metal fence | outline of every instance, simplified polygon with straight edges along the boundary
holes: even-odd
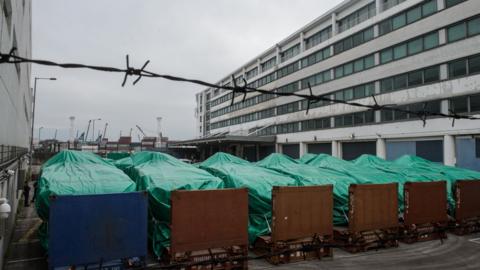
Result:
[[[0,145],[0,168],[2,168],[6,166],[11,162],[28,153],[28,148],[20,147],[16,146]]]

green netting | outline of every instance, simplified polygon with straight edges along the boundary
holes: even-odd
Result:
[[[301,163],[285,155],[275,153],[256,163],[259,166],[274,170],[291,177],[297,180],[302,185],[306,186],[333,184],[334,206],[334,215],[333,219],[335,225],[345,225],[348,223],[347,218],[349,197],[348,190],[350,184],[359,182],[358,180],[348,175],[326,168],[315,167]]]
[[[403,175],[390,171],[384,171],[371,167],[367,167],[344,160],[339,159],[326,154],[319,154],[318,156],[308,162],[308,165],[310,165],[321,168],[327,168],[350,176],[357,180],[359,184],[375,184],[398,183],[398,198],[399,212],[403,212],[403,183],[407,180]]]
[[[453,215],[455,207],[455,199],[453,193],[453,188],[457,180],[480,179],[480,172],[470,170],[456,167],[446,166],[442,164],[429,161],[419,157],[409,155],[405,155],[392,162],[394,166],[404,168],[404,170],[411,172],[429,172],[432,174],[436,174],[436,178],[431,180],[445,180],[447,183],[447,190],[450,213]]]
[[[41,243],[44,248],[48,249],[48,235],[49,201],[50,196],[55,195],[78,195],[107,194],[127,192],[131,192],[136,190],[136,185],[120,170],[110,163],[93,153],[65,150],[55,155],[44,164],[42,168],[42,173],[38,183],[38,193],[36,203],[37,213],[44,222],[39,230]]]
[[[153,250],[157,256],[161,256],[163,249],[169,246],[170,241],[170,192],[174,190],[193,190],[216,189],[224,188],[222,180],[212,175],[205,171],[183,162],[167,154],[156,152],[140,152],[134,154],[129,158],[118,160],[115,164],[127,173],[137,184],[137,189],[141,191],[147,191],[149,196],[149,236],[152,242]]]
[[[298,160],[299,163],[307,164],[310,161],[316,157],[317,157],[317,154],[307,153],[305,154],[300,158]]]
[[[130,153],[126,152],[108,152],[106,156],[107,159],[116,160],[122,159],[130,156]]]
[[[217,153],[202,163],[201,162],[200,168],[204,169],[213,174],[221,178],[224,182],[227,188],[248,188],[249,192],[249,239],[251,244],[258,236],[270,234],[269,225],[271,222],[271,195],[272,187],[277,186],[295,186],[299,183],[294,179],[278,172],[257,166],[237,157],[224,153]]]

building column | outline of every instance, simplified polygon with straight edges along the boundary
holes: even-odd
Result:
[[[334,11],[331,16],[332,33],[332,37],[336,35],[338,32],[338,27],[337,23],[336,14]]]
[[[278,153],[282,153],[283,152],[282,149],[282,145],[280,144],[275,144],[275,152]]]
[[[335,140],[331,142],[332,150],[332,155],[333,157],[342,158],[341,147],[341,142],[335,141]]]
[[[302,142],[300,142],[299,145],[299,157],[301,157],[308,152],[307,146],[308,147],[306,143]]]
[[[375,3],[376,7],[376,13],[377,15],[381,13],[383,11],[382,8],[382,0],[378,0],[374,1],[377,3]]]
[[[445,9],[445,1],[443,0],[437,0],[437,7],[439,11]]]
[[[386,159],[386,144],[385,139],[382,138],[378,138],[376,142],[376,153],[377,157],[384,159]]]
[[[451,135],[446,135],[445,134],[443,143],[444,151],[444,164],[448,166],[455,166],[456,164],[456,156],[455,141],[455,137]]]
[[[305,41],[304,32],[301,32],[300,35],[300,52],[304,52],[306,48],[305,43]]]

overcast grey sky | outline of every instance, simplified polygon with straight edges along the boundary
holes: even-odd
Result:
[[[121,67],[125,66],[125,55],[129,54],[134,66],[139,67],[148,59],[152,61],[148,68],[154,72],[182,76],[216,82],[243,64],[338,4],[341,0],[173,0],[33,0],[33,54],[34,58],[49,59],[61,62],[73,62]],[[107,138],[117,139],[121,129],[124,135],[138,123],[147,133],[155,132],[157,115],[163,117],[163,133],[173,139],[188,139],[194,137],[194,120],[195,94],[204,87],[183,83],[178,83],[157,79],[144,78],[135,86],[131,85],[132,77],[126,87],[121,87],[122,75],[80,70],[63,70],[56,68],[33,66],[32,77],[57,77],[58,81],[38,81],[36,128],[43,126],[42,138],[52,137],[57,128],[59,138],[68,138],[69,116],[76,116],[76,130],[85,131],[89,118],[103,118],[96,125],[96,130],[103,129],[105,122],[109,123]],[[137,139],[137,133],[134,129],[133,137]]]

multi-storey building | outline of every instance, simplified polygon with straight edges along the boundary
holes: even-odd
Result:
[[[30,86],[31,68],[30,64],[0,64],[0,198],[6,198],[11,206],[12,211],[8,219],[0,219],[0,270],[3,265],[3,255],[5,254],[15,220],[15,216],[19,199],[20,191],[23,187],[23,179],[25,175],[26,167],[25,155],[28,151],[31,139],[32,115],[32,92]],[[16,54],[27,57],[31,57],[31,0],[0,0],[0,51],[7,54],[13,47],[17,48]]]
[[[431,111],[464,114],[477,114],[480,110],[480,0],[348,0],[313,21],[221,80],[218,84],[232,84],[232,75],[241,83],[244,77],[250,86],[278,92],[291,92],[309,94],[308,83],[312,86],[313,94],[331,98],[374,105],[373,94],[379,104],[389,104],[415,111],[426,108]],[[445,118],[430,118],[424,127],[418,116],[387,111],[371,111],[349,105],[320,102],[311,105],[310,110],[306,115],[307,101],[297,97],[279,97],[267,94],[249,93],[243,103],[243,95],[236,96],[232,105],[232,93],[215,89],[206,89],[197,95],[197,130],[199,135],[210,137],[216,134],[276,136],[276,151],[295,157],[308,153],[326,153],[346,159],[353,159],[362,154],[374,154],[391,160],[405,154],[413,154],[450,165],[480,169],[480,120],[457,120],[452,127],[452,120]]]

